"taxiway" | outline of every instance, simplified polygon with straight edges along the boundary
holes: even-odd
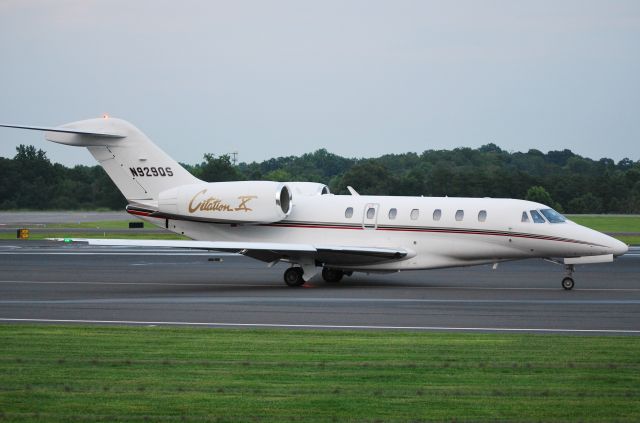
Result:
[[[173,249],[110,248],[42,241],[1,241],[0,246],[0,322],[37,322],[262,327],[445,330],[640,334],[640,250],[634,249],[611,264],[579,266],[575,275],[576,289],[565,292],[560,286],[563,270],[561,266],[540,260],[503,263],[495,270],[488,266],[373,275],[357,274],[334,285],[315,279],[301,288],[288,288],[282,280],[283,264],[268,269],[263,263],[236,255]]]

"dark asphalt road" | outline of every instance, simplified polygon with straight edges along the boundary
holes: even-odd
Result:
[[[143,324],[183,324],[217,326],[244,326],[397,328],[467,330],[510,330],[618,333],[640,335],[640,251],[636,249],[611,264],[580,266],[575,274],[576,289],[564,292],[559,285],[564,271],[561,266],[539,260],[499,264],[497,271],[487,266],[378,275],[357,274],[337,285],[326,284],[319,278],[301,288],[287,288],[282,281],[283,265],[267,268],[265,264],[239,256],[180,250],[149,250],[118,248],[101,248],[32,241],[2,241],[0,245],[0,321],[58,321]]]

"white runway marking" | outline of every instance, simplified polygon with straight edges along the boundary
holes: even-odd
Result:
[[[154,297],[132,298],[95,298],[73,299],[52,299],[40,300],[30,299],[0,300],[0,305],[39,305],[46,304],[53,305],[86,304],[131,304],[135,305],[144,304],[154,304],[158,305],[173,304],[201,304],[270,305],[293,304],[320,305],[324,306],[328,304],[342,305],[359,304],[451,304],[473,304],[484,305],[488,304],[563,305],[640,305],[640,300],[531,300],[527,299],[519,300],[487,299],[421,299],[399,298],[363,298],[343,297],[339,298],[327,297],[274,297],[270,296],[256,297],[237,297],[227,296],[219,297],[193,296],[185,297]]]
[[[537,328],[502,328],[480,327],[456,327],[434,326],[409,326],[363,325],[287,324],[249,323],[193,322],[149,321],[105,320],[63,319],[0,318],[0,321],[7,322],[57,323],[98,324],[148,325],[187,326],[232,327],[246,327],[320,329],[341,329],[345,330],[354,329],[395,330],[446,331],[467,331],[490,332],[537,332],[560,333],[600,333],[623,334],[639,334],[640,330],[608,329],[583,329]]]
[[[103,285],[120,285],[163,286],[190,286],[227,287],[231,286],[240,288],[245,287],[275,287],[284,288],[284,285],[280,283],[276,284],[271,283],[257,284],[231,283],[192,283],[148,282],[119,282],[97,281],[35,281],[3,280],[0,284],[4,283],[9,284],[13,283],[18,284],[40,284]],[[394,285],[378,285],[374,284],[366,285],[357,284],[352,286],[355,288],[378,288],[382,289],[389,288],[443,290],[477,290],[481,291],[485,290],[490,291],[526,291],[530,290],[537,291],[552,291],[565,292],[559,288],[554,287],[550,288],[538,287],[484,287],[462,286],[405,286],[400,284]],[[639,292],[640,288],[574,288],[572,292],[583,291],[587,292],[592,291]],[[312,282],[310,286],[315,284]]]

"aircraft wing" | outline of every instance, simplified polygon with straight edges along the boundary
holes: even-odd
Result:
[[[278,260],[297,261],[303,258],[309,258],[329,265],[338,266],[342,265],[347,266],[368,265],[388,261],[399,260],[408,256],[409,252],[403,249],[387,248],[342,246],[260,242],[230,242],[179,240],[141,240],[119,239],[98,239],[76,238],[66,239],[56,238],[57,241],[85,242],[90,245],[105,246],[156,247],[194,249],[231,252],[237,253],[266,262],[274,262]]]

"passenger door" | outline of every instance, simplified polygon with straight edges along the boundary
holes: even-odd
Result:
[[[375,230],[377,227],[377,220],[379,208],[379,204],[375,203],[369,203],[365,205],[363,215],[363,219],[362,223],[363,229],[371,229]]]

